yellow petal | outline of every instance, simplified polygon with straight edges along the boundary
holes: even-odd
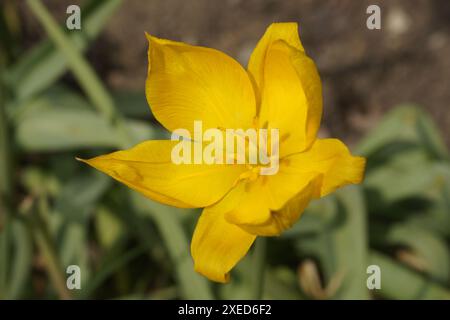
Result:
[[[337,188],[348,184],[361,182],[363,175],[365,162],[364,158],[352,156],[344,144],[335,138],[316,141],[308,151],[289,156],[281,161],[279,171],[276,175],[264,176],[253,182],[252,188],[247,188],[237,206],[225,215],[226,220],[238,225],[245,230],[255,235],[268,236],[277,235],[297,221],[303,211],[312,199],[328,194]]]
[[[208,208],[208,211],[218,215],[225,215],[225,219],[230,223],[239,225],[254,224],[261,224],[265,222],[270,218],[270,214],[268,198],[266,194],[268,190],[259,183],[245,181],[241,181],[226,194],[223,198],[213,205]]]
[[[272,23],[267,29],[264,35],[259,41],[250,58],[248,65],[248,70],[254,78],[255,82],[260,89],[262,87],[265,62],[268,49],[272,43],[278,40],[283,40],[291,46],[300,51],[304,51],[303,47],[300,40],[298,32],[298,24],[291,22],[289,23]]]
[[[364,176],[365,162],[365,158],[352,156],[347,147],[339,139],[317,139],[309,150],[286,158],[289,163],[287,172],[294,175],[303,174],[314,172],[323,174],[323,181],[321,189],[321,196],[326,195],[338,188],[348,184],[357,184],[361,182]]]
[[[249,128],[252,124],[256,112],[255,95],[250,79],[246,71],[232,58],[217,50],[161,39],[147,35],[149,41],[148,60],[149,58],[148,75],[146,85],[146,96],[154,115],[161,124],[171,131],[178,129],[187,129],[192,133],[194,120],[202,120],[203,130],[210,128]]]
[[[247,225],[264,224],[270,217],[270,212],[267,194],[267,188],[257,181],[254,182],[241,182],[234,191],[234,193],[239,193],[240,200],[232,210],[225,213],[225,219],[229,222],[240,226]]]
[[[220,212],[225,212],[225,218],[228,222],[239,225],[243,228],[257,226],[266,226],[273,222],[273,213],[281,209],[290,200],[308,187],[308,185],[319,175],[314,172],[296,174],[292,174],[291,170],[285,170],[286,165],[282,163],[277,174],[268,176],[260,176],[257,180],[249,182],[240,182],[230,193],[216,205],[211,209],[220,208]],[[233,206],[230,205],[226,206],[226,203],[230,204],[234,200]],[[256,229],[247,229],[251,231]]]
[[[315,64],[305,53],[299,39],[297,25],[292,23],[272,24],[258,44],[250,60],[249,71],[255,80],[261,103],[259,114],[260,125],[279,129],[282,142],[280,146],[280,155],[283,156],[302,151],[309,147],[315,139],[320,123],[322,111],[322,93],[321,82]]]
[[[303,190],[309,185],[312,180],[316,179],[319,173],[315,172],[308,172],[296,173],[290,168],[290,164],[287,160],[280,163],[279,172],[275,175],[262,177],[262,183],[266,191],[266,195],[271,211],[276,211],[281,209],[285,204],[302,190]]]
[[[242,172],[242,166],[237,165],[215,164],[211,165],[203,164],[173,164],[171,157],[172,148],[179,142],[169,140],[159,141],[155,140],[141,143],[128,150],[115,152],[83,161],[153,200],[177,207],[203,207],[213,204],[223,197],[233,186]]]
[[[286,203],[309,185],[319,174],[316,172],[310,172],[297,174],[293,173],[287,162],[281,161],[278,172],[274,175],[260,176],[256,180],[250,181],[242,181],[235,187],[220,201],[210,209],[214,211],[225,212],[225,219],[229,222],[238,225],[242,227],[246,226],[265,225],[271,221],[271,213],[280,210]]]
[[[249,224],[241,226],[244,230],[252,234],[263,236],[275,236],[290,228],[298,219],[312,199],[317,198],[320,194],[320,189],[322,182],[322,175],[318,175],[310,181],[293,197],[280,209],[272,212],[270,218],[264,223],[257,225],[258,224],[251,225]]]
[[[308,205],[310,201],[320,196],[320,190],[322,185],[323,179],[323,175],[318,175],[308,183],[306,187],[299,192],[283,206],[280,210],[273,212],[273,217],[279,230],[283,231],[289,228],[299,219],[301,215]]]
[[[225,212],[225,219],[229,222],[243,227],[265,225],[271,221],[271,212],[281,209],[284,205],[300,191],[306,187],[309,183],[318,174],[305,174],[293,176],[289,176],[284,174],[281,167],[280,170],[276,175],[270,176],[263,176],[255,181],[249,182],[242,182],[230,192],[230,195],[234,195],[234,199],[238,199],[233,206],[224,206],[223,203],[231,203],[228,199],[232,196],[226,197],[220,201],[217,207],[222,208],[221,212]],[[229,210],[223,210],[224,207]]]
[[[319,129],[322,116],[323,105],[322,88],[320,77],[314,61],[304,54],[302,53],[293,55],[292,62],[296,70],[301,83],[304,95],[307,102],[306,138],[306,147],[309,147],[315,140]]]
[[[256,237],[246,232],[237,226],[229,223],[225,220],[223,214],[217,214],[205,208],[202,213],[198,221],[193,237],[191,245],[191,251],[196,271],[202,274],[211,280],[224,283],[229,281],[229,272],[244,255],[246,254]]]
[[[238,182],[224,197],[214,204],[208,207],[208,211],[217,214],[224,214],[229,212],[237,208],[245,195],[245,183],[241,182]]]

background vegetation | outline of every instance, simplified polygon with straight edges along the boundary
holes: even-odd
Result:
[[[130,146],[141,140],[167,137],[167,133],[152,119],[142,90],[119,90],[103,80],[95,70],[101,68],[100,60],[84,53],[98,42],[97,38],[121,4],[121,0],[87,1],[82,4],[82,30],[70,32],[53,17],[62,15],[54,1],[44,5],[38,0],[0,2],[0,71],[0,299],[105,298],[172,299],[178,298],[231,299],[252,298],[281,299],[450,299],[450,159],[445,140],[421,106],[401,105],[383,114],[371,130],[353,131],[346,137],[356,141],[352,151],[369,159],[364,185],[348,187],[309,206],[299,223],[280,237],[261,241],[233,271],[231,284],[217,285],[194,273],[188,245],[200,211],[174,209],[151,201],[76,161],[75,156],[88,157]],[[66,286],[66,266],[78,264],[82,271],[82,289],[69,291]],[[373,264],[380,266],[382,274],[381,289],[368,291],[366,267]],[[26,38],[24,16],[35,21],[44,34],[39,40]],[[332,123],[340,120],[335,111],[334,117],[325,119],[325,125],[334,135]],[[139,63],[145,74],[146,62],[145,52],[140,52]],[[129,41],[146,41],[140,32]],[[108,47],[103,56],[115,55]],[[297,20],[297,17],[283,16],[284,20]],[[449,105],[432,102],[447,110]],[[343,99],[338,108],[348,107]],[[328,12],[323,8],[317,7],[315,12]],[[324,113],[334,113],[331,105]],[[325,100],[330,101],[329,95],[325,89]],[[126,4],[118,10],[128,10]],[[329,79],[325,71],[325,86]]]

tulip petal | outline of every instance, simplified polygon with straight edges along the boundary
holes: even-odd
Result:
[[[235,193],[240,193],[240,200],[235,208],[225,213],[225,218],[228,222],[239,225],[239,226],[248,225],[262,224],[266,222],[270,219],[269,200],[267,196],[268,190],[262,184],[257,181],[253,182],[241,182],[239,186],[236,189]]]
[[[309,150],[304,152],[293,155],[286,158],[289,163],[287,172],[294,176],[305,174],[312,172],[323,174],[323,180],[320,192],[320,196],[325,196],[340,187],[350,184],[359,184],[363,179],[366,159],[362,157],[352,156],[347,147],[339,139],[317,139]]]
[[[272,215],[271,213],[280,210],[291,199],[304,189],[318,176],[318,172],[312,172],[297,174],[292,174],[292,170],[282,161],[277,174],[273,175],[261,176],[257,179],[253,181],[242,181],[235,187],[222,199],[210,209],[216,211],[225,213],[225,219],[229,222],[238,225],[242,227],[246,226],[265,225],[271,221]]]
[[[249,233],[261,236],[275,236],[279,235],[284,231],[290,228],[300,217],[304,210],[310,202],[312,200],[320,195],[320,189],[322,182],[322,175],[319,175],[312,179],[293,197],[280,209],[272,212],[270,218],[264,223],[257,225],[258,224],[250,225],[241,225],[242,228]]]
[[[319,174],[312,172],[299,175],[292,175],[291,171],[284,169],[285,165],[281,165],[278,174],[267,176],[260,176],[257,180],[249,182],[241,182],[211,210],[218,210],[214,208],[220,208],[221,212],[225,212],[225,218],[228,222],[239,225],[244,228],[248,226],[266,226],[273,221],[273,213],[283,208],[286,203],[307,187]],[[234,200],[233,206],[229,203]],[[227,206],[223,205],[226,203],[230,204]]]
[[[177,207],[206,207],[220,200],[233,186],[244,169],[243,166],[221,164],[173,164],[171,157],[172,148],[180,141],[162,140],[164,141],[155,140],[141,143],[130,149],[111,153],[83,161],[153,200]]]
[[[336,139],[325,139],[316,141],[308,151],[289,156],[281,161],[279,171],[276,175],[259,177],[250,193],[245,193],[237,207],[225,214],[227,221],[238,225],[249,233],[262,236],[269,236],[278,235],[286,229],[292,226],[312,199],[324,196],[338,188],[347,184],[361,183],[363,177],[365,162],[365,158],[352,156],[346,146],[340,141]]]
[[[208,211],[213,212],[216,214],[224,214],[229,212],[233,210],[238,207],[245,195],[245,183],[239,182],[224,196],[224,197],[214,204],[208,207]]]
[[[194,262],[195,270],[211,280],[224,283],[229,281],[229,272],[236,264],[248,251],[256,237],[256,236],[248,233],[237,226],[229,223],[226,221],[223,214],[218,214],[205,207],[198,221],[193,237],[191,245],[191,251]]]
[[[320,125],[322,110],[322,91],[320,78],[314,62],[305,54],[299,38],[297,24],[292,23],[271,24],[257,46],[250,60],[248,69],[254,79],[260,100],[259,119],[260,125],[279,129],[282,142],[280,146],[280,157],[305,150],[313,143]]]
[[[169,130],[186,129],[192,133],[194,120],[202,120],[203,130],[211,128],[248,128],[252,126],[256,112],[255,95],[251,81],[246,71],[233,59],[220,51],[209,48],[194,46],[178,42],[161,39],[147,35],[149,42],[148,57],[149,61],[148,74],[146,85],[146,96],[153,113],[158,121]]]
[[[298,34],[298,24],[293,22],[287,23],[272,23],[267,29],[263,36],[259,41],[250,58],[248,65],[248,70],[252,75],[256,84],[260,88],[263,86],[264,70],[267,52],[272,43],[278,40],[283,40],[292,47],[303,52],[304,50]]]

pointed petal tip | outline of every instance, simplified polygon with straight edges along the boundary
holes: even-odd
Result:
[[[146,31],[143,33],[145,33],[146,39],[150,42],[155,40],[155,38],[158,39]]]
[[[149,51],[151,47],[155,47],[159,45],[163,44],[162,41],[164,39],[161,39],[152,35],[147,32],[145,32],[145,35],[149,45]]]
[[[86,159],[82,159],[82,158],[76,156],[75,159],[78,161],[86,163],[88,161]]]
[[[76,160],[80,162],[84,163],[97,169],[99,169],[94,164],[95,159],[99,157],[95,157],[90,159],[84,159],[79,157],[75,157]]]
[[[156,46],[157,45],[164,45],[170,43],[176,43],[169,40],[157,37],[147,32],[145,32],[145,35],[150,45]]]

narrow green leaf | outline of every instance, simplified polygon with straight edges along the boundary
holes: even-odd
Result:
[[[332,195],[318,201],[335,201],[337,209],[335,213],[320,213],[325,215],[334,216],[331,223],[322,223],[320,232],[308,233],[300,235],[295,242],[297,248],[302,256],[313,257],[317,259],[319,263],[319,268],[324,274],[324,285],[327,286],[332,278],[343,275],[343,282],[334,296],[329,298],[340,299],[366,299],[369,297],[366,285],[366,272],[367,262],[368,240],[366,221],[366,210],[364,200],[361,193],[360,187],[354,186],[348,186]],[[319,214],[311,208],[304,214]],[[326,208],[326,206],[316,206],[316,208]],[[328,206],[328,210],[333,210],[333,206]]]
[[[24,118],[18,124],[16,128],[16,143],[23,149],[27,151],[62,151],[96,147],[111,148],[117,147],[117,142],[121,140],[119,133],[111,127],[107,120],[90,110],[61,109],[44,110],[38,114]],[[156,130],[143,121],[136,120],[126,121],[126,126],[133,134],[140,141],[152,139],[158,136],[157,130]]]
[[[379,266],[381,271],[381,289],[374,292],[375,294],[379,294],[384,297],[390,299],[435,299],[439,300],[443,299],[447,300],[450,299],[450,291],[445,288],[409,269],[393,261],[393,260],[386,256],[376,252],[370,252],[370,264]]]
[[[45,40],[31,51],[26,54],[20,61],[5,73],[5,80],[13,90],[17,98],[22,100],[38,93],[52,85],[67,69],[67,60],[63,53],[56,49],[51,40]],[[73,44],[78,50],[83,51],[87,48],[90,42],[96,38],[103,28],[109,18],[121,4],[122,0],[110,0],[106,1],[98,0],[93,0],[83,9],[82,30],[72,31],[67,35]]]
[[[429,231],[421,229],[417,226],[406,223],[394,225],[385,234],[385,241],[391,245],[400,245],[407,246],[423,263],[424,271],[434,279],[444,284],[448,283],[450,279],[450,253],[444,240],[437,235]]]
[[[154,220],[161,234],[163,240],[168,249],[171,259],[176,271],[177,279],[181,289],[183,298],[188,299],[213,299],[212,293],[206,278],[203,277],[195,272],[192,259],[190,255],[190,248],[188,239],[183,228],[182,228],[178,214],[182,213],[175,209],[152,201],[139,195],[133,191],[129,192],[136,211],[150,215]]]
[[[336,267],[335,271],[342,271],[344,275],[344,280],[343,289],[336,298],[343,299],[366,299],[369,297],[365,281],[367,276],[366,271],[368,255],[368,236],[366,232],[367,228],[366,221],[367,217],[364,200],[362,196],[359,186],[350,186],[340,190],[336,194],[337,198],[341,205],[342,214],[344,215],[342,224],[335,229],[333,237]]]
[[[384,117],[380,124],[365,137],[359,144],[356,150],[358,154],[362,154],[366,156],[370,156],[380,148],[389,144],[403,142],[411,145],[419,146],[428,153],[432,158],[445,160],[449,158],[449,154],[447,149],[435,126],[429,117],[417,107],[408,105],[398,107]]]
[[[18,299],[26,297],[24,291],[30,280],[30,277],[32,266],[33,253],[32,240],[30,236],[29,231],[22,220],[14,219],[12,226],[12,243],[14,255],[11,264],[11,274],[9,278],[9,288],[7,298],[10,299]]]

